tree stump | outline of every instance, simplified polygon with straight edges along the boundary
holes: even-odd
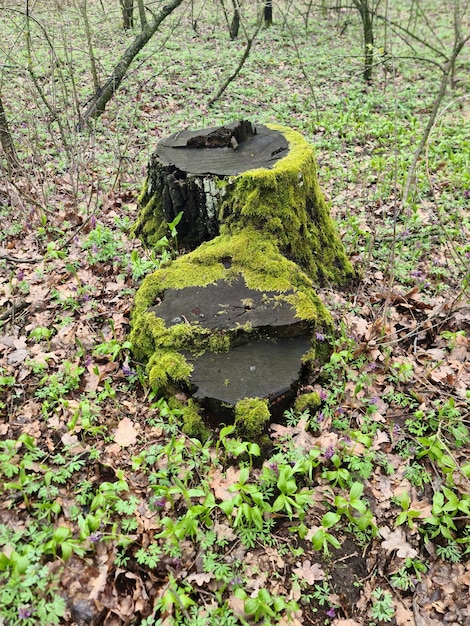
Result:
[[[279,126],[254,126],[246,121],[215,128],[178,133],[160,142],[151,158],[147,181],[140,198],[141,209],[135,229],[149,245],[156,244],[165,232],[166,224],[182,212],[177,238],[189,251],[147,277],[136,295],[131,337],[136,357],[146,361],[151,385],[167,396],[182,391],[204,409],[198,416],[191,399],[186,406],[186,428],[192,435],[203,430],[203,417],[207,423],[234,420],[242,435],[257,439],[271,415],[278,415],[292,402],[305,369],[322,363],[330,349],[321,338],[331,332],[331,319],[314,290],[316,284],[328,283],[344,284],[354,275],[317,183],[314,156],[311,146],[296,132]]]

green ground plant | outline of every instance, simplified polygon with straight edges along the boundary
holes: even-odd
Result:
[[[336,617],[366,624],[394,623],[396,601],[413,611],[412,598],[421,580],[450,604],[446,620],[465,621],[464,607],[434,572],[447,570],[453,585],[470,554],[468,355],[467,305],[469,281],[468,45],[464,47],[416,174],[410,201],[404,205],[401,196],[412,154],[428,122],[437,83],[436,50],[447,47],[454,33],[448,14],[435,1],[386,3],[389,20],[377,23],[375,84],[364,86],[360,16],[345,6],[333,12],[329,4],[274,2],[274,25],[259,30],[240,74],[212,107],[207,102],[244,53],[247,38],[229,41],[221,2],[186,2],[162,24],[160,33],[144,48],[103,115],[87,129],[77,133],[78,114],[93,93],[89,48],[84,24],[73,2],[28,3],[28,25],[22,2],[3,2],[0,24],[0,93],[23,172],[6,173],[4,151],[0,156],[0,620],[9,626],[71,624],[70,576],[79,570],[85,596],[96,580],[97,602],[111,598],[117,610],[101,618],[115,621],[124,601],[136,626],[239,626],[296,622],[325,626]],[[148,274],[162,271],[185,251],[174,240],[176,222],[170,223],[152,251],[132,236],[146,166],[157,140],[181,129],[206,127],[240,119],[292,127],[315,147],[319,181],[349,257],[360,271],[361,281],[342,292],[327,283],[318,295],[333,315],[329,329],[319,329],[318,345],[332,347],[326,364],[308,376],[293,409],[271,428],[265,405],[253,417],[265,416],[266,443],[219,423],[191,437],[183,426],[189,412],[195,425],[195,405],[185,388],[160,399],[151,387],[143,364],[133,361],[128,323],[137,289]],[[88,0],[87,9],[99,83],[111,75],[118,55],[133,43],[136,31],[121,31],[119,6]],[[376,529],[386,526],[404,538],[418,556],[406,559],[385,550]],[[335,576],[344,562],[369,568],[356,577],[372,584],[337,584]],[[405,24],[426,43],[438,41],[435,51],[415,40],[411,49],[392,23]],[[243,26],[251,33],[256,3],[243,3]],[[337,596],[355,587],[362,602]],[[374,568],[360,559],[372,553],[378,562]],[[419,5],[426,9],[426,21],[412,11]],[[398,496],[389,502],[380,499],[389,489]],[[251,253],[264,254],[258,241]],[[436,619],[421,606],[423,618]]]

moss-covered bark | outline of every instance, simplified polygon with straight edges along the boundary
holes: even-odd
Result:
[[[221,232],[238,232],[248,226],[269,234],[279,247],[282,254],[298,263],[318,285],[328,282],[343,285],[354,276],[353,269],[347,257],[317,181],[315,154],[310,144],[297,132],[284,127],[269,125],[272,129],[280,130],[289,142],[289,155],[276,162],[272,169],[250,170],[230,179],[225,186],[225,193],[221,206]]]
[[[316,170],[315,154],[311,145],[297,132],[283,126],[267,125],[272,129],[282,132],[289,144],[289,152],[287,156],[277,161],[271,169],[264,168],[248,170],[236,176],[221,178],[209,175],[204,179],[190,175],[181,182],[181,186],[200,188],[205,202],[210,204],[209,213],[218,215],[220,234],[235,234],[247,228],[255,229],[270,237],[283,255],[299,264],[317,284],[329,282],[341,285],[347,283],[355,274],[346,254],[318,184]],[[162,211],[162,194],[164,187],[162,173],[151,161],[148,179],[139,198],[141,209],[133,231],[151,247],[155,246],[167,230]],[[199,181],[192,186],[193,179]],[[183,196],[189,192],[184,188]],[[219,229],[211,228],[212,233]]]

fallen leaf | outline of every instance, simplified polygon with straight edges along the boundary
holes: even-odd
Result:
[[[230,486],[237,483],[239,478],[240,470],[233,467],[229,467],[226,472],[223,472],[217,468],[212,474],[211,485],[216,499],[223,501],[233,499],[237,492],[229,491]]]
[[[387,526],[379,529],[380,533],[385,540],[382,542],[382,546],[388,553],[396,549],[398,558],[414,558],[419,554],[406,540],[402,529],[398,528],[391,532]]]
[[[128,417],[124,417],[120,422],[114,434],[114,441],[123,447],[136,444],[137,439],[137,432],[132,421]]]
[[[202,572],[203,573],[196,573],[188,575],[185,579],[185,582],[191,583],[194,582],[199,586],[201,586],[209,582],[214,579],[214,575],[210,572],[206,573]]]
[[[293,570],[293,571],[298,577],[306,581],[311,586],[315,581],[319,580],[323,580],[325,577],[325,573],[319,564],[315,563],[311,564],[310,560],[306,560]]]

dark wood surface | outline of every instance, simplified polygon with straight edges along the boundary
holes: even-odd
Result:
[[[239,143],[235,148],[230,142],[229,132],[224,142],[224,130],[233,131],[241,122],[236,122],[220,127],[210,127],[203,130],[189,131],[180,131],[160,141],[157,146],[156,153],[164,166],[173,166],[182,172],[198,175],[211,174],[221,176],[227,176],[236,175],[251,169],[262,168],[271,168],[277,160],[287,156],[289,147],[287,141],[281,132],[270,129],[263,125],[254,126],[256,134]],[[217,147],[218,143],[226,143],[221,147]],[[217,141],[217,133],[219,133],[220,142]]]

